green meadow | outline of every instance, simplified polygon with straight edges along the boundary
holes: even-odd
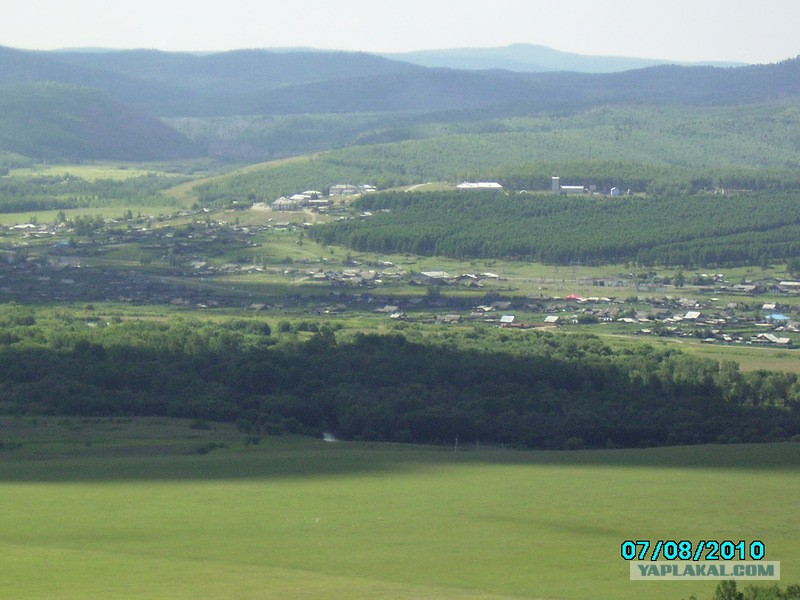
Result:
[[[794,517],[800,508],[800,443],[567,452],[522,452],[492,448],[445,448],[326,442],[298,437],[265,438],[256,444],[229,426],[162,419],[87,420],[4,418],[0,424],[0,597],[21,599],[152,598],[321,598],[541,599],[650,598],[654,599],[711,598],[714,582],[631,582],[619,546],[624,539],[763,540],[767,559],[782,561],[782,587],[800,580],[800,526]]]
[[[41,177],[45,176],[56,177],[68,176],[76,177],[90,181],[95,181],[99,179],[124,180],[147,175],[164,174],[162,165],[150,169],[139,163],[114,163],[101,162],[85,164],[60,164],[38,165],[30,167],[11,169],[8,174],[14,177]]]

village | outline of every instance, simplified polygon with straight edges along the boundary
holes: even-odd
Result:
[[[442,325],[472,324],[513,329],[540,328],[587,329],[643,336],[689,338],[712,344],[747,344],[790,348],[800,343],[800,282],[767,276],[733,282],[721,274],[696,273],[687,277],[688,288],[653,272],[625,273],[604,277],[543,278],[522,280],[499,269],[453,273],[443,270],[416,270],[413,256],[396,263],[377,256],[297,258],[268,256],[263,250],[276,237],[299,245],[310,223],[266,219],[256,224],[240,225],[236,211],[212,215],[202,209],[158,216],[98,220],[90,236],[76,236],[74,225],[67,222],[6,226],[0,233],[6,241],[0,263],[0,299],[26,302],[39,300],[160,304],[193,310],[227,308],[323,317],[358,312],[397,322]],[[362,186],[333,186],[332,195],[370,193]],[[312,210],[314,197],[307,197],[303,210]],[[602,294],[586,294],[586,290],[602,290]],[[280,293],[270,288],[280,283]]]

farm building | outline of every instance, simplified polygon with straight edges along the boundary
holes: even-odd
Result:
[[[482,189],[492,189],[499,190],[504,188],[500,183],[494,182],[465,182],[457,185],[457,189],[461,190]]]
[[[582,194],[587,193],[588,189],[584,186],[561,186],[560,193],[563,194]]]
[[[587,193],[591,190],[585,186],[571,185],[562,185],[561,182],[560,177],[551,177],[551,191],[556,194],[582,194]]]
[[[365,184],[360,185],[344,184],[338,184],[330,187],[329,196],[333,197],[352,196],[363,194],[376,192],[377,190],[376,186]]]
[[[431,271],[427,272],[423,272],[411,275],[409,282],[413,285],[446,285],[455,281],[453,279],[447,272],[441,271]]]
[[[302,194],[298,193],[291,196],[289,199],[298,203],[298,205],[302,206],[308,203],[309,199],[309,197],[304,194]]]
[[[295,200],[289,199],[291,198],[281,197],[273,202],[271,206],[272,210],[277,211],[294,211],[299,210],[300,204]]]
[[[786,323],[790,321],[790,319],[788,316],[778,313],[774,313],[766,316],[765,319],[767,322],[778,323]]]
[[[751,343],[756,344],[773,344],[781,346],[791,346],[791,339],[784,337],[780,338],[770,333],[763,333],[759,334],[751,339]]]

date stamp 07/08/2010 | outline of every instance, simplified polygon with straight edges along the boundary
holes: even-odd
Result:
[[[630,562],[630,580],[719,579],[780,580],[780,561],[765,561],[766,549],[763,541],[701,540],[695,542],[687,540],[627,540],[621,543],[621,557]]]

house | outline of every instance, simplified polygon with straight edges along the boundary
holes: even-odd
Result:
[[[446,315],[437,317],[437,322],[444,324],[455,324],[460,323],[462,319],[461,315],[455,314],[450,314]]]
[[[423,272],[413,275],[410,279],[410,283],[416,285],[446,285],[451,281],[451,277],[447,272],[441,271],[430,271],[428,272]]]
[[[544,321],[546,324],[551,325],[555,325],[559,323],[560,317],[558,316],[552,315],[554,316],[547,316]]]
[[[501,327],[506,327],[512,325],[515,321],[515,316],[513,315],[503,315],[500,319],[500,323]]]
[[[387,305],[381,308],[375,309],[375,312],[390,314],[398,313],[400,310],[398,306],[392,305]]]
[[[779,338],[773,334],[769,333],[763,334],[763,333],[757,335],[751,339],[751,343],[758,344],[773,344],[783,346],[791,346],[791,338]]]

